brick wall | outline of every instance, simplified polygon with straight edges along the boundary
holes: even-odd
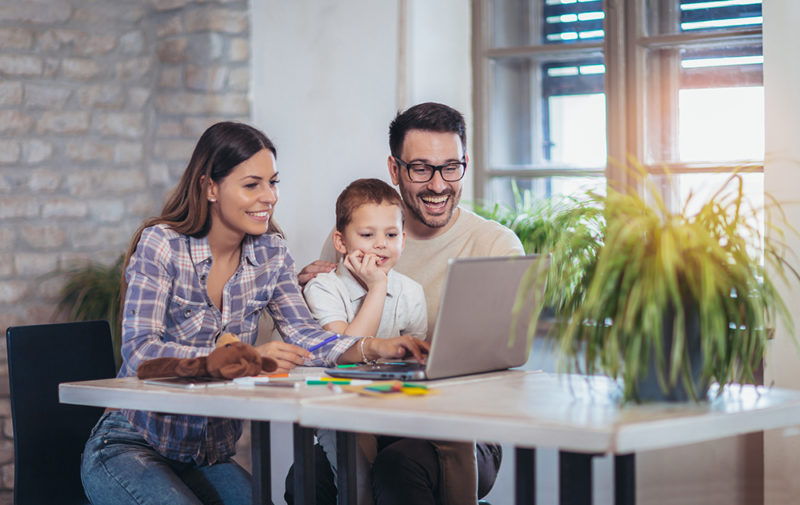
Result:
[[[143,219],[158,212],[166,191],[172,187],[185,167],[198,136],[213,122],[224,119],[247,121],[250,116],[249,89],[249,29],[247,0],[5,0],[0,3],[0,330],[12,325],[42,323],[52,321],[55,295],[64,279],[63,272],[88,261],[111,262],[124,251],[131,234]],[[13,502],[13,446],[8,389],[5,338],[1,338],[0,365],[0,505]]]

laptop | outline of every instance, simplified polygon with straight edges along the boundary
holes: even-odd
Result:
[[[505,369],[523,365],[528,357],[527,331],[530,308],[535,304],[541,304],[544,283],[541,279],[548,262],[536,255],[511,257],[454,258],[449,260],[441,304],[432,336],[430,351],[426,363],[410,362],[389,362],[325,370],[332,377],[386,380],[399,380],[408,381],[437,379]],[[512,344],[510,337],[514,319],[513,311],[519,287],[526,274],[537,283],[537,288],[531,290],[515,325],[515,337]]]

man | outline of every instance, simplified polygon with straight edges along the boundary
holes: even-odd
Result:
[[[387,160],[390,177],[402,196],[406,214],[406,243],[404,253],[395,266],[396,270],[422,284],[426,298],[429,322],[436,321],[449,258],[457,257],[499,256],[524,254],[522,244],[512,231],[495,222],[486,220],[459,205],[469,159],[466,153],[466,128],[462,114],[446,105],[424,102],[396,115],[389,128],[390,155]],[[474,504],[491,489],[500,466],[501,455],[499,445],[441,442],[397,437],[379,437],[378,454],[373,467],[373,489],[377,505],[412,504]],[[330,238],[323,248],[321,259],[305,267],[298,275],[303,285],[318,273],[334,270],[337,257]],[[429,324],[428,339],[434,326]]]

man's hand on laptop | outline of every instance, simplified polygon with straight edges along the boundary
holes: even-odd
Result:
[[[365,354],[370,359],[388,358],[399,359],[412,356],[420,363],[425,363],[430,346],[429,342],[407,335],[387,339],[377,338],[369,338],[365,345],[366,349]]]
[[[305,267],[298,273],[298,281],[300,286],[303,287],[319,273],[327,273],[332,271],[336,268],[336,264],[331,262],[320,260],[316,260]]]

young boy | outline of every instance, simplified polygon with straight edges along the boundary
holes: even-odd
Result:
[[[409,335],[425,339],[427,331],[427,313],[424,292],[421,285],[392,269],[401,255],[405,241],[403,204],[400,195],[388,184],[378,179],[360,179],[351,183],[339,196],[336,203],[336,229],[333,235],[334,247],[344,257],[333,272],[320,274],[306,284],[304,295],[312,314],[324,329],[346,335],[385,338]],[[357,456],[358,478],[358,504],[363,505],[372,503],[370,467],[377,453],[375,436],[360,434],[357,439],[360,450]],[[317,435],[335,474],[336,470],[336,449],[335,432],[328,430],[318,430]]]
[[[304,295],[313,315],[324,329],[347,335],[385,338],[408,335],[426,338],[427,320],[424,293],[421,285],[407,277],[392,270],[401,255],[405,240],[403,208],[399,193],[380,179],[359,179],[350,184],[339,196],[336,203],[336,229],[333,235],[334,247],[344,257],[333,272],[318,275],[305,286]]]

